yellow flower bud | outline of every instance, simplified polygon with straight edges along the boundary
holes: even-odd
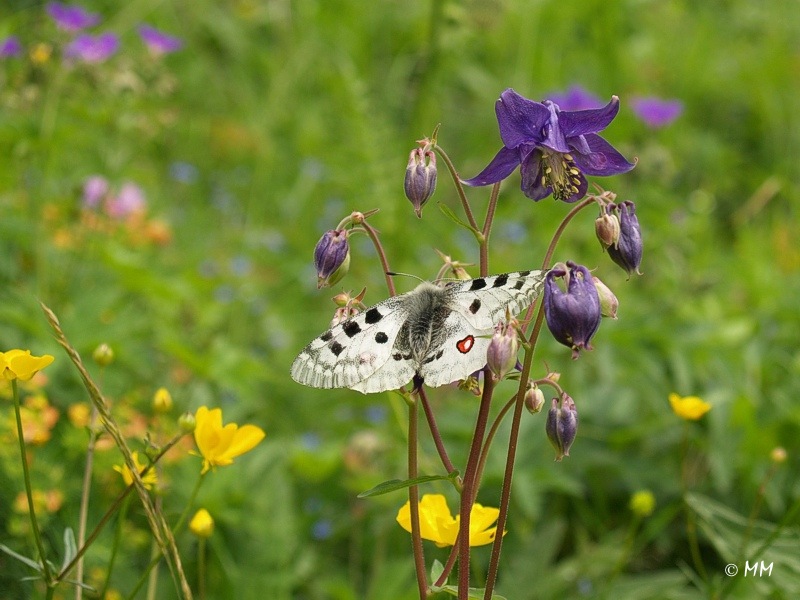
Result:
[[[102,343],[93,351],[93,359],[99,366],[104,367],[110,365],[114,359],[114,352],[108,344]]]
[[[647,517],[651,515],[655,508],[655,498],[652,492],[648,490],[641,490],[634,493],[631,497],[629,504],[631,511],[636,515],[640,517]]]
[[[155,411],[161,413],[166,413],[170,411],[173,405],[173,401],[171,395],[167,389],[162,387],[155,392],[152,403]]]
[[[193,534],[200,538],[207,538],[212,535],[214,527],[214,523],[213,519],[207,510],[201,507],[195,514],[190,521],[189,528]]]
[[[785,462],[787,458],[787,452],[784,448],[779,446],[774,448],[770,453],[770,457],[773,462],[777,464],[780,464]]]

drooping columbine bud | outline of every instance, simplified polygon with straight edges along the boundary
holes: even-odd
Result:
[[[568,261],[567,266],[569,271],[554,269],[548,272],[545,279],[544,300],[545,315],[548,327],[557,341],[573,349],[572,358],[576,360],[581,349],[591,350],[591,339],[599,327],[601,316],[600,299],[591,275],[586,267]],[[566,277],[568,281],[566,293],[555,283],[555,277]]]
[[[314,261],[318,276],[318,288],[331,286],[338,282],[348,272],[350,260],[349,244],[347,238],[348,234],[347,230],[329,230],[322,237],[316,246],[314,254]]]
[[[564,456],[569,456],[569,450],[576,436],[578,423],[578,414],[573,399],[563,392],[560,406],[557,398],[552,398],[552,405],[546,420],[546,435],[556,451],[556,456],[555,460],[560,462]]]
[[[532,414],[536,414],[540,412],[544,405],[545,399],[543,391],[537,386],[530,384],[525,394],[524,401],[526,409]]]
[[[601,315],[604,317],[609,317],[613,319],[617,319],[617,312],[619,305],[619,301],[615,295],[600,279],[595,276],[592,276],[593,281],[597,290],[600,302],[601,310]]]
[[[513,323],[501,323],[496,326],[494,334],[490,341],[487,353],[487,364],[492,372],[496,380],[500,379],[516,365],[519,346],[519,342],[517,330]]]
[[[595,230],[597,237],[601,244],[604,250],[613,245],[617,244],[620,236],[620,223],[617,215],[605,212],[595,220]]]
[[[424,145],[411,151],[409,157],[404,184],[405,195],[412,202],[416,215],[421,218],[422,207],[434,193],[437,180],[437,172],[435,152],[431,148],[430,144],[426,143]]]
[[[635,212],[635,204],[631,201],[625,201],[616,205],[616,209],[619,213],[620,231],[618,242],[608,247],[608,252],[611,259],[629,274],[635,273],[640,274],[639,267],[642,258],[643,248],[640,225]]]

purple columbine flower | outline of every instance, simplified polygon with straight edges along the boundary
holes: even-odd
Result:
[[[569,450],[576,437],[578,422],[578,415],[574,401],[568,394],[562,392],[561,402],[556,398],[552,399],[551,406],[546,421],[546,435],[556,451],[556,456],[555,460],[560,462],[564,456],[569,456]]]
[[[74,5],[69,5],[58,2],[49,2],[46,11],[55,22],[58,28],[70,32],[74,32],[97,25],[100,21],[100,17],[98,14],[89,12],[80,6]]]
[[[146,24],[143,24],[138,27],[138,32],[143,42],[151,52],[156,55],[162,55],[180,50],[183,46],[183,40],[177,37],[172,36]]]
[[[635,204],[631,201],[627,200],[615,205],[611,205],[606,209],[610,212],[618,213],[620,232],[617,242],[607,247],[610,258],[630,275],[634,272],[638,274],[643,252],[643,245],[640,225],[635,212]]]
[[[579,85],[572,85],[569,89],[564,92],[554,92],[548,95],[548,99],[559,107],[562,111],[573,111],[599,108],[603,103],[599,97]]]
[[[350,256],[347,230],[330,230],[325,233],[316,245],[314,253],[314,262],[318,277],[318,288],[333,286],[349,271]]]
[[[631,104],[633,110],[637,117],[646,124],[649,128],[654,129],[660,128],[669,125],[681,115],[683,111],[683,104],[680,100],[674,99],[663,99],[655,97],[639,97],[632,99]]]
[[[591,339],[599,327],[601,318],[601,308],[599,296],[591,274],[586,267],[567,261],[566,269],[557,267],[548,272],[545,279],[544,298],[543,300],[547,325],[556,340],[572,349],[572,358],[576,360],[581,349],[591,350]],[[567,290],[563,292],[554,279],[567,276]]]
[[[5,38],[0,42],[0,58],[18,57],[23,51],[22,44],[17,36],[12,35]]]
[[[108,32],[95,36],[88,34],[81,34],[75,37],[67,46],[63,54],[68,58],[78,59],[88,63],[99,63],[104,61],[117,52],[119,48],[119,40],[115,33]]]
[[[615,117],[619,109],[619,100],[616,96],[603,108],[578,111],[561,111],[559,106],[548,100],[540,103],[524,98],[509,88],[503,92],[496,104],[496,113],[504,146],[482,172],[463,183],[473,186],[481,186],[495,183],[507,177],[519,165],[522,180],[521,189],[526,196],[536,201],[551,195],[557,200],[573,203],[585,195],[588,185],[584,175],[607,176],[628,172],[636,165],[627,160],[597,133],[605,128]]]

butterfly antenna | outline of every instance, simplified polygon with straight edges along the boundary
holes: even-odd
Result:
[[[411,277],[409,278],[415,279],[421,282],[425,281],[425,280],[415,275],[407,273],[396,272],[390,271],[386,271],[386,275],[391,277],[400,276]]]

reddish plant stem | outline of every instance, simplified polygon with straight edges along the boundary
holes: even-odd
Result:
[[[372,227],[365,220],[361,222],[361,226],[370,238],[376,249],[383,271],[385,277],[388,290],[390,296],[396,296],[396,291],[392,277],[387,257],[378,237],[376,230]]]
[[[427,593],[427,581],[423,548],[420,529],[419,510],[419,489],[417,485],[409,486],[409,496],[411,527],[412,546],[417,582],[421,600],[425,600]],[[414,398],[409,398],[408,453],[408,479],[418,478],[418,403]]]
[[[475,219],[457,172],[452,162],[446,152],[437,143],[434,147],[445,163],[450,173],[469,224],[474,231],[479,231],[478,225]]]
[[[482,231],[482,241],[479,245],[480,259],[480,276],[484,277],[488,275],[488,252],[489,240],[494,217],[499,196],[500,182],[498,182],[493,185],[487,209],[487,212]]]
[[[418,393],[433,440],[443,465],[448,473],[452,473],[455,468],[448,455],[436,421],[424,388],[421,388]]]
[[[459,567],[458,600],[468,600],[470,572],[470,518],[473,501],[477,494],[478,483],[476,474],[490,409],[494,385],[492,376],[487,367],[484,371],[484,387],[464,476],[460,506],[460,525],[457,544],[459,548]]]

